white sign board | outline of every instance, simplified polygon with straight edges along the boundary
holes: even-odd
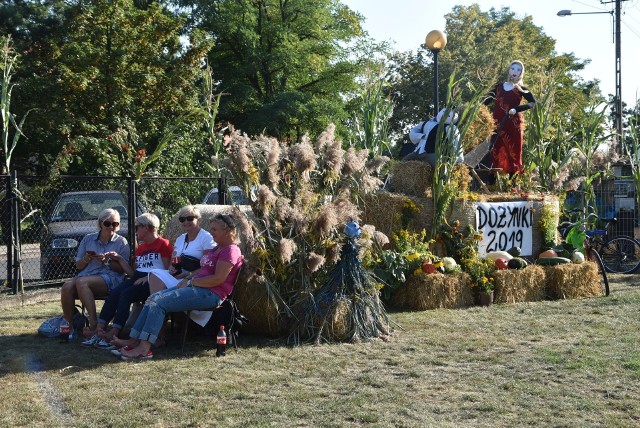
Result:
[[[506,251],[513,247],[521,247],[521,255],[528,256],[532,255],[532,226],[533,222],[532,203],[528,201],[512,202],[476,203],[476,229],[482,233],[483,238],[479,245],[479,254],[484,255],[489,252],[496,251]]]

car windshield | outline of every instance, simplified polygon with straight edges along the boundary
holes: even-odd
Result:
[[[93,194],[81,194],[63,195],[56,205],[52,214],[52,221],[78,221],[97,220],[100,213],[107,208],[112,208],[116,210],[120,213],[121,221],[127,218],[126,202],[121,194],[115,193]]]

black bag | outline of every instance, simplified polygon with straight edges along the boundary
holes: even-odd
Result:
[[[249,323],[249,321],[240,311],[232,298],[227,298],[214,310],[211,318],[205,327],[207,331],[211,332],[215,335],[219,331],[219,326],[224,325],[229,338],[229,344],[235,344],[240,328],[244,325]]]
[[[183,255],[185,254],[181,255],[181,265],[182,269],[188,271],[188,272],[192,272],[197,270],[200,269],[200,260],[195,257],[188,255]]]

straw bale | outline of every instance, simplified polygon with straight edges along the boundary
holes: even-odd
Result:
[[[227,205],[196,205],[194,206],[200,210],[202,217],[200,220],[199,225],[202,229],[209,231],[210,230],[211,220],[216,214],[223,214],[227,215],[235,213],[233,206]],[[178,219],[178,212],[176,212],[168,222],[167,227],[163,236],[173,244],[179,235],[183,234],[184,231]],[[249,250],[246,246],[249,240],[248,237],[243,235],[241,230],[239,230],[240,247],[243,254],[248,254]],[[254,217],[250,206],[246,205],[237,206],[243,214],[252,222]]]
[[[549,298],[566,299],[592,297],[602,296],[602,291],[600,287],[600,279],[597,266],[595,263],[588,261],[581,264],[566,264],[544,267],[546,274],[546,291]]]
[[[363,224],[367,224],[374,225],[376,229],[389,237],[401,228],[401,222],[403,206],[406,200],[411,199],[420,210],[409,224],[409,229],[417,232],[430,227],[429,219],[433,217],[432,208],[430,217],[428,211],[431,204],[430,200],[425,198],[411,197],[401,194],[381,190],[381,191],[367,194],[362,197],[360,207],[362,211],[361,219]]]
[[[429,163],[418,160],[411,160],[409,161],[401,161],[394,164],[390,179],[391,190],[403,193],[410,196],[423,197],[430,193],[432,185],[433,169]]]
[[[277,305],[270,299],[267,290],[267,285],[263,276],[257,274],[250,268],[243,268],[241,276],[236,284],[234,294],[234,299],[239,309],[247,318],[250,322],[245,326],[243,326],[243,331],[253,334],[275,337],[281,336],[284,330]]]
[[[396,307],[414,310],[425,310],[441,308],[449,309],[466,307],[474,305],[474,298],[470,282],[470,278],[466,273],[446,274],[437,274],[425,274],[411,275],[402,287],[397,290],[392,296],[391,300],[391,304]]]
[[[544,300],[545,294],[545,287],[546,283],[545,276],[545,270],[540,266],[532,265],[522,269],[507,269],[494,272],[494,281],[495,285],[494,296],[494,302],[499,303],[512,303]]]

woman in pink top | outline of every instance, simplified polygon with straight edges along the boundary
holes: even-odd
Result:
[[[149,297],[130,333],[133,342],[121,350],[121,359],[125,360],[134,359],[149,359],[153,357],[151,346],[156,343],[164,322],[166,313],[171,312],[206,309],[216,307],[230,294],[243,261],[243,257],[237,243],[236,219],[230,215],[217,214],[211,221],[211,234],[217,246],[204,255],[201,259],[201,268],[193,274],[182,279],[175,288],[159,291]]]

